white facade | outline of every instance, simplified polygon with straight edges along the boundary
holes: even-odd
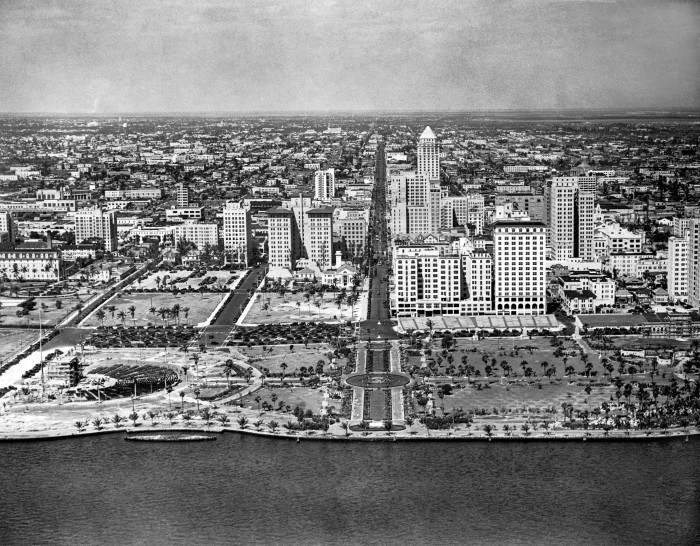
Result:
[[[247,266],[251,266],[252,254],[252,239],[251,218],[250,211],[243,207],[240,203],[234,202],[227,202],[223,209],[223,238],[224,252],[229,253],[238,263],[243,262]]]
[[[578,177],[556,177],[551,180],[546,189],[546,209],[548,229],[548,253],[553,260],[565,260],[577,257],[583,261],[591,261],[593,257],[593,234],[594,194],[579,188]]]
[[[287,209],[277,208],[268,211],[268,260],[270,267],[282,267],[292,270],[297,257],[294,253],[293,246],[293,242],[295,234],[295,222],[293,213]]]
[[[21,279],[28,280],[59,280],[61,265],[60,253],[58,250],[42,249],[30,249],[24,250],[19,249],[0,251],[0,274],[11,280]]]
[[[689,239],[686,237],[679,237],[675,236],[669,238],[668,243],[669,256],[668,258],[667,281],[667,289],[670,303],[683,302],[688,301],[689,253]],[[683,231],[688,232],[687,228]]]
[[[202,250],[207,244],[217,249],[218,245],[218,225],[214,223],[198,223],[194,221],[186,221],[183,223],[173,227],[173,236],[176,242],[183,239],[195,244],[198,250]]]
[[[190,193],[189,188],[185,183],[180,182],[177,186],[176,194],[177,200],[177,208],[188,208],[190,205]]]
[[[112,252],[117,250],[117,212],[104,210],[98,207],[78,211],[75,215],[75,227],[76,243],[80,243],[89,238],[100,238],[104,240],[105,248],[106,252]]]
[[[494,309],[497,314],[537,315],[546,313],[546,281],[545,277],[546,231],[545,225],[538,222],[501,221],[494,224]]]
[[[436,136],[430,127],[426,127],[418,140],[417,159],[417,174],[426,176],[428,180],[440,180],[440,151]]]
[[[618,224],[607,224],[595,229],[596,249],[600,249],[602,253],[598,258],[603,258],[613,253],[641,253],[644,239],[644,235],[632,232],[622,227]]]
[[[335,195],[335,173],[333,168],[330,168],[324,171],[320,170],[315,172],[314,177],[314,195],[315,199],[324,201],[331,200]]]
[[[18,228],[13,216],[11,212],[0,212],[0,233],[4,232],[8,233],[8,237],[13,244],[18,235]]]
[[[700,219],[691,219],[688,232],[689,236],[689,263],[688,286],[688,300],[691,306],[696,307],[700,307]]]
[[[317,263],[322,270],[332,266],[333,256],[333,209],[329,207],[327,208],[312,209],[306,213],[307,219],[307,225],[305,231],[305,245],[307,254],[309,259]]]

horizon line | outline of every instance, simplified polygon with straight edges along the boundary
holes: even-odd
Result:
[[[247,115],[332,115],[385,114],[393,115],[400,114],[490,114],[515,113],[556,113],[617,112],[645,114],[684,113],[693,113],[700,112],[700,106],[688,106],[684,107],[603,107],[597,108],[589,107],[553,108],[504,108],[460,110],[450,109],[392,109],[322,110],[248,110],[176,111],[125,111],[103,112],[86,112],[74,111],[70,112],[54,111],[0,111],[0,116],[43,116],[94,117],[129,116],[208,116]]]

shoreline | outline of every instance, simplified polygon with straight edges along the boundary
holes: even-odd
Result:
[[[281,432],[262,431],[218,426],[202,426],[181,427],[154,426],[144,427],[127,427],[116,429],[77,432],[65,430],[48,431],[30,431],[11,434],[0,434],[0,442],[48,441],[111,434],[136,434],[181,432],[218,434],[231,433],[245,434],[283,440],[315,441],[406,442],[459,442],[463,441],[470,442],[580,442],[584,441],[601,442],[655,441],[677,439],[685,437],[687,442],[691,436],[700,436],[700,430],[689,430],[685,432],[674,430],[666,433],[630,431],[630,435],[592,433],[588,436],[584,433],[558,432],[531,434],[527,435],[521,434],[512,435],[494,434],[490,437],[481,432],[471,433],[460,431],[449,434],[420,434],[393,433],[389,436],[386,432],[340,434],[329,434],[316,433],[307,435],[302,432],[292,434]]]

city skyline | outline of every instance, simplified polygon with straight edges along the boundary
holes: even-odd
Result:
[[[5,54],[0,64],[4,73],[14,75],[0,83],[0,108],[3,112],[77,114],[144,113],[428,111],[474,111],[612,109],[680,109],[700,107],[700,67],[696,31],[700,17],[700,7],[694,2],[567,1],[483,3],[415,3],[259,2],[254,4],[207,2],[191,5],[175,2],[94,4],[79,1],[44,3],[0,3],[0,44]]]

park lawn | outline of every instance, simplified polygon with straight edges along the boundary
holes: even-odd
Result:
[[[486,364],[492,366],[494,376],[500,377],[503,373],[500,363],[505,360],[512,368],[511,377],[523,377],[522,361],[527,362],[527,366],[533,369],[534,377],[542,377],[544,370],[540,364],[546,362],[555,367],[557,377],[563,376],[565,368],[563,357],[554,357],[555,348],[551,346],[549,338],[539,337],[533,337],[532,339],[504,338],[488,338],[478,341],[457,338],[457,343],[451,354],[454,358],[453,365],[456,369],[462,362],[462,358],[466,356],[468,365],[473,365],[484,377]],[[585,368],[584,364],[579,355],[580,346],[574,340],[562,338],[564,342],[562,349],[568,356],[566,367],[573,366],[577,373],[583,373]],[[604,370],[598,353],[588,351],[589,362],[594,365],[592,371],[597,371],[600,378]],[[441,340],[435,340],[431,343],[432,353],[428,358],[434,358],[437,363],[442,351]],[[420,356],[409,356],[409,367],[414,364],[420,367]],[[449,365],[445,358],[439,368],[439,374],[446,374],[446,369]],[[491,362],[494,357],[496,361],[495,365]],[[488,362],[482,361],[485,356]],[[531,350],[524,348],[530,346]],[[517,352],[513,348],[519,348]]]
[[[301,345],[294,345],[294,351],[290,353],[288,345],[267,346],[263,352],[262,346],[246,347],[237,347],[238,352],[249,359],[248,363],[258,368],[267,367],[271,373],[283,373],[287,375],[298,374],[301,367],[316,366],[319,360],[323,360],[325,369],[328,370],[329,361],[327,355],[331,351],[327,343],[320,344],[310,344],[308,349]],[[288,364],[285,371],[281,366],[282,362]]]
[[[561,417],[563,403],[572,404],[575,409],[582,410],[598,407],[605,401],[610,402],[610,397],[617,401],[614,394],[617,389],[613,386],[607,387],[593,386],[590,397],[585,392],[585,386],[570,385],[564,381],[551,384],[544,382],[541,390],[535,385],[516,386],[512,384],[508,387],[497,383],[491,384],[491,388],[486,388],[479,390],[474,387],[470,387],[463,389],[453,389],[453,394],[445,396],[443,400],[436,398],[436,412],[440,416],[443,401],[446,413],[456,409],[461,408],[467,411],[475,409],[485,409],[490,412],[496,407],[501,415],[503,407],[518,413],[526,413],[525,407],[532,413],[538,408],[543,415],[544,409],[554,406]],[[420,407],[416,406],[416,411],[421,411]]]
[[[202,280],[206,277],[216,277],[216,281],[210,284],[205,285],[205,287],[215,287],[219,285],[225,286],[231,278],[240,276],[242,272],[236,272],[216,270],[209,271],[203,276],[187,278],[193,273],[193,270],[185,270],[172,272],[162,271],[158,271],[151,274],[139,282],[136,281],[130,285],[131,289],[157,290],[156,278],[158,277],[162,280],[167,276],[167,286],[180,289],[188,288],[199,289]],[[188,279],[185,281],[176,283],[171,285],[171,281],[178,279]]]
[[[41,322],[44,327],[57,325],[60,321],[73,311],[76,304],[80,301],[85,302],[88,298],[87,296],[80,298],[76,296],[62,296],[50,298],[36,298],[36,308],[27,315],[19,317],[15,314],[19,307],[5,304],[0,312],[0,323],[4,326],[30,326],[39,327],[39,308],[43,302],[47,306],[41,310]],[[56,306],[56,301],[61,301],[61,306],[60,310]],[[17,298],[17,304],[23,301],[27,298]]]
[[[316,300],[320,305],[319,309],[312,298],[308,303],[302,292],[294,294],[289,293],[282,297],[275,293],[269,292],[266,293],[256,293],[254,303],[242,319],[241,324],[263,324],[301,322],[328,322],[333,323],[350,320],[352,316],[359,317],[360,309],[359,301],[354,307],[354,316],[351,312],[351,307],[344,303],[340,309],[334,302],[335,293],[327,293],[322,300]],[[269,304],[269,309],[262,309],[265,304]]]
[[[258,408],[255,398],[259,396],[261,400],[260,405],[264,400],[271,404],[273,403],[271,398],[273,394],[277,396],[274,406],[276,409],[281,401],[290,406],[289,420],[296,421],[295,417],[291,412],[297,405],[305,411],[310,409],[315,415],[320,413],[324,396],[323,392],[317,389],[306,388],[302,387],[280,388],[274,388],[264,387],[243,398],[243,405],[254,410]],[[338,411],[340,407],[340,400],[336,400],[334,405]],[[283,421],[278,421],[282,425]],[[266,413],[267,412],[263,412],[263,417]]]
[[[9,359],[14,354],[33,342],[38,341],[39,337],[39,330],[13,329],[0,329],[0,359],[5,360]]]
[[[160,315],[150,313],[151,306],[158,310],[162,308],[172,309],[175,304],[180,304],[179,323],[184,324],[195,325],[206,320],[224,296],[224,294],[182,294],[160,293],[144,294],[134,293],[130,294],[122,293],[121,297],[117,296],[110,299],[101,306],[105,313],[104,326],[110,326],[122,324],[119,314],[120,310],[125,313],[124,324],[128,326],[145,326],[150,323],[157,325],[168,324],[176,324],[179,320],[168,316],[164,322]],[[102,325],[101,321],[96,317],[96,312],[92,312],[80,326],[94,327]],[[132,304],[135,308],[133,320],[129,309]],[[107,309],[111,306],[116,307],[114,315]],[[186,314],[183,309],[190,309]]]
[[[662,350],[669,349],[690,349],[693,339],[687,339],[681,340],[674,338],[665,338],[634,336],[610,336],[613,345],[613,349],[623,349],[627,350],[642,349]],[[586,340],[596,344],[596,340]]]

